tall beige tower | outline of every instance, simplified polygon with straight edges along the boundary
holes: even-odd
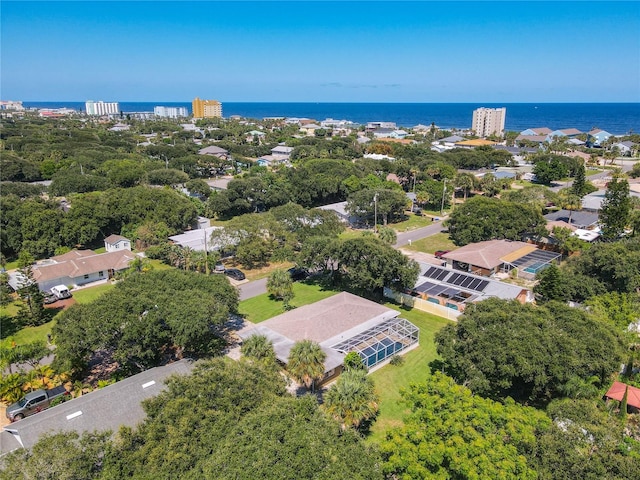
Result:
[[[219,101],[215,100],[203,100],[196,97],[192,102],[192,109],[194,118],[209,118],[222,117],[222,105]]]
[[[478,136],[483,137],[494,135],[502,136],[505,128],[506,108],[486,108],[482,107],[473,111],[472,128]]]

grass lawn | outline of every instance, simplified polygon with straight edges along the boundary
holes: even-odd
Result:
[[[360,238],[366,230],[357,230],[348,228],[339,235],[339,239],[347,240],[355,238]],[[372,228],[371,230],[367,231],[373,232]]]
[[[380,410],[378,418],[371,428],[371,432],[367,440],[373,442],[379,442],[383,440],[385,431],[392,427],[402,425],[402,418],[409,411],[399,403],[400,397],[400,389],[406,387],[411,383],[422,381],[429,370],[429,363],[438,357],[433,339],[436,332],[449,323],[446,319],[414,309],[403,309],[398,304],[386,303],[387,307],[402,311],[401,316],[410,321],[420,329],[420,345],[415,349],[403,355],[405,362],[399,366],[387,365],[376,371],[370,375],[374,381],[376,390],[380,399]]]
[[[427,215],[423,215],[419,216],[414,214],[409,213],[406,220],[388,225],[389,226],[398,232],[404,232],[427,226],[433,223],[433,218]]]
[[[173,268],[175,268],[162,262],[161,260],[157,259],[147,259],[149,263],[153,268],[155,270],[161,271],[162,270],[168,270]]]
[[[270,298],[269,294],[267,293],[239,302],[239,310],[245,319],[253,323],[258,323],[280,314],[284,312],[283,303]],[[333,290],[326,290],[319,285],[296,282],[293,285],[295,295],[291,303],[292,306],[297,307],[303,306],[326,298],[338,292]]]
[[[52,329],[55,324],[55,320],[52,320],[47,323],[36,327],[26,327],[19,330],[14,334],[10,335],[5,338],[4,335],[0,343],[3,347],[10,347],[13,341],[18,345],[29,343],[36,341],[47,341],[47,334],[50,334]]]
[[[91,303],[105,292],[110,290],[114,288],[114,285],[110,282],[96,286],[72,291],[73,297],[78,303],[83,304]]]
[[[449,234],[441,232],[419,240],[415,241],[410,245],[404,245],[403,248],[411,250],[433,254],[439,250],[453,250],[458,247],[449,239]]]

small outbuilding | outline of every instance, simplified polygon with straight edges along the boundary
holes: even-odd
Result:
[[[105,246],[106,252],[113,252],[118,251],[127,250],[131,251],[131,241],[125,237],[120,235],[112,234],[104,239]]]
[[[621,382],[615,381],[605,395],[606,398],[622,402],[622,401],[626,392],[627,396],[627,405],[630,410],[633,409],[634,412],[640,412],[640,388],[634,387]]]

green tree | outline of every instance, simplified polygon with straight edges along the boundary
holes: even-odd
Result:
[[[340,422],[343,429],[352,428],[358,429],[375,418],[378,411],[378,398],[374,390],[374,385],[372,379],[368,377],[366,370],[356,369],[347,369],[329,390],[324,397],[324,407],[327,413]]]
[[[322,349],[319,344],[310,340],[302,340],[295,343],[290,351],[287,366],[287,370],[295,380],[304,384],[307,389],[314,389],[315,382],[321,379],[324,374],[324,362],[326,359],[326,354]]]
[[[293,286],[293,282],[289,273],[289,272],[283,269],[275,269],[270,275],[267,282],[267,290],[271,296],[284,302],[285,309],[287,309],[291,300],[293,299],[294,295]]]
[[[394,245],[397,239],[397,235],[394,229],[390,227],[383,226],[378,229],[378,237],[383,243],[387,245]]]
[[[580,163],[576,168],[572,185],[571,192],[581,198],[588,193],[587,188],[586,179],[586,175],[584,163]]]
[[[620,237],[624,232],[625,228],[628,224],[631,210],[631,204],[628,180],[619,176],[615,175],[608,184],[602,204],[600,212],[600,221],[602,225],[602,237],[607,240],[614,240]]]
[[[402,391],[403,400],[411,412],[404,420],[404,427],[391,428],[381,446],[384,473],[390,478],[454,478],[458,479],[501,478],[535,479],[538,475],[528,459],[536,449],[536,436],[550,427],[551,422],[543,413],[532,408],[519,406],[509,399],[503,404],[474,395],[468,388],[458,385],[450,378],[439,372],[427,376],[426,382],[412,384]]]
[[[367,370],[360,355],[356,352],[352,351],[347,354],[344,359],[344,369],[348,371],[349,370],[362,370],[366,371]]]
[[[601,386],[619,367],[624,344],[621,338],[611,326],[605,324],[587,312],[554,302],[542,306],[522,305],[517,302],[490,299],[480,303],[468,306],[456,325],[448,325],[436,335],[438,353],[442,356],[446,367],[459,382],[463,382],[476,393],[496,399],[511,397],[523,403],[544,404],[561,396],[566,383],[575,376],[586,379],[596,375]]]
[[[350,195],[347,204],[346,210],[352,215],[362,218],[372,219],[377,212],[378,217],[377,222],[386,225],[391,220],[402,217],[409,201],[405,194],[401,191],[385,189],[365,189],[356,192]]]
[[[461,245],[488,240],[497,239],[521,240],[526,235],[542,235],[546,233],[544,226],[546,222],[541,213],[540,209],[534,206],[518,204],[499,199],[479,196],[470,199],[454,211],[446,222],[450,233],[450,237],[457,245]]]
[[[325,252],[327,256],[324,264],[333,276],[333,281],[351,289],[369,296],[381,293],[382,287],[388,287],[400,290],[413,286],[419,273],[419,268],[416,262],[408,258],[390,246],[382,243],[378,238],[371,236],[334,242]]]
[[[61,433],[47,433],[40,439],[32,449],[19,449],[7,455],[4,460],[3,470],[0,474],[1,479],[37,479],[46,480],[69,479],[100,479],[104,460],[108,453],[110,432],[92,433],[84,433],[80,435],[74,431]]]
[[[260,335],[256,334],[251,336],[242,342],[241,352],[244,356],[253,360],[267,364],[275,364],[276,359],[273,344],[265,335]]]

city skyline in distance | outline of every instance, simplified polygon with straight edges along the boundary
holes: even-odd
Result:
[[[3,2],[2,11],[2,99],[33,101],[83,100],[126,101],[181,101],[198,97],[232,102],[640,102],[640,5],[636,2],[186,2]]]

